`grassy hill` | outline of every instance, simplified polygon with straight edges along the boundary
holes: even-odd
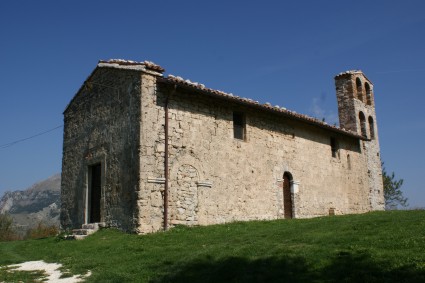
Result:
[[[42,260],[61,263],[72,273],[83,274],[89,269],[93,273],[87,282],[301,282],[425,282],[425,211],[392,211],[354,215],[298,220],[285,220],[248,222],[192,228],[178,227],[166,232],[141,236],[126,234],[110,229],[100,231],[82,241],[69,241],[56,238],[0,243],[0,265],[4,265],[31,260]]]

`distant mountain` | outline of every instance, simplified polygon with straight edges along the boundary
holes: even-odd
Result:
[[[6,192],[0,200],[0,213],[8,213],[14,220],[15,225],[24,229],[30,228],[42,222],[48,225],[55,225],[59,226],[60,202],[60,190],[61,178],[60,174],[56,174],[42,181],[35,184],[23,191]]]

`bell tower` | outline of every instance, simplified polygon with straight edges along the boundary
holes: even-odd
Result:
[[[382,173],[378,135],[373,86],[370,80],[359,70],[353,70],[338,74],[335,78],[336,91],[338,106],[339,120],[341,128],[355,132],[363,137],[360,143],[360,149],[364,158],[366,174],[369,185],[369,200],[371,210],[383,210],[385,206],[382,177]]]

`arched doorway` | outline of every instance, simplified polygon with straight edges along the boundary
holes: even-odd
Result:
[[[284,214],[284,218],[287,219],[293,218],[293,210],[292,199],[291,188],[292,176],[289,172],[285,172],[283,176],[283,196]]]

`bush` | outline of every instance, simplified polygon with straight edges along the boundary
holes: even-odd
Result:
[[[68,229],[64,229],[66,230],[62,230],[57,234],[56,239],[57,241],[68,240],[73,239],[73,237],[70,237],[73,235],[72,230]]]
[[[13,220],[9,215],[5,214],[0,214],[0,241],[8,241],[19,240],[20,238],[13,226]]]
[[[58,227],[54,225],[49,226],[44,224],[43,222],[39,222],[37,226],[28,230],[25,238],[28,239],[37,239],[49,237],[58,235],[59,231]]]

